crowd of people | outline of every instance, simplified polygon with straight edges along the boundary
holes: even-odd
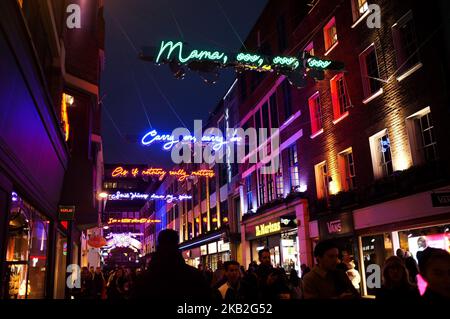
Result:
[[[192,300],[227,302],[253,300],[320,299],[338,299],[345,300],[361,298],[360,284],[361,276],[356,269],[353,257],[347,254],[342,255],[337,245],[331,240],[319,242],[314,249],[316,265],[311,269],[305,265],[301,265],[300,274],[293,268],[288,274],[284,268],[272,266],[269,249],[263,249],[258,252],[259,263],[251,262],[246,270],[236,261],[218,262],[217,268],[213,273],[207,266],[199,265],[197,269],[186,264],[178,248],[178,234],[171,230],[164,230],[159,235],[157,248],[146,270],[137,276],[130,270],[117,269],[110,274],[106,282],[99,267],[95,272],[84,269],[83,283],[85,296],[92,298],[130,299],[159,299]],[[396,254],[385,261],[382,272],[382,285],[376,289],[376,300],[383,301],[408,300],[429,302],[450,300],[450,254],[442,249],[428,248],[418,255],[418,265],[411,256],[400,250]],[[421,297],[417,285],[417,277],[419,273],[428,282],[426,291]]]
[[[136,274],[134,269],[118,267],[109,271],[102,271],[100,267],[97,267],[94,271],[94,267],[83,267],[81,273],[81,289],[75,293],[75,298],[82,299],[106,299],[115,300],[128,299],[132,297],[133,287],[136,280]]]

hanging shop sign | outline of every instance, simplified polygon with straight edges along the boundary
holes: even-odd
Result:
[[[103,236],[97,235],[93,236],[91,236],[88,241],[88,245],[94,248],[100,248],[106,245],[107,243],[107,241]]]
[[[352,213],[342,213],[342,214],[330,216],[318,220],[319,228],[319,234],[321,239],[327,239],[339,237],[351,236],[353,233],[353,218]]]
[[[58,211],[58,217],[59,221],[70,221],[74,220],[75,212],[75,206],[59,206]]]
[[[445,207],[450,206],[450,192],[443,192],[441,193],[432,193],[431,195],[433,207]]]
[[[140,177],[157,176],[161,180],[167,175],[177,177],[180,182],[192,176],[204,177],[208,177],[210,178],[215,176],[214,171],[209,169],[204,169],[187,173],[184,169],[174,170],[167,171],[162,168],[152,168],[142,169],[136,168],[126,169],[122,166],[118,166],[111,172],[111,177],[116,178],[133,178]]]
[[[298,227],[298,222],[295,216],[285,216],[280,218],[280,224],[282,229],[287,229],[294,228]]]
[[[163,200],[168,203],[186,200],[188,199],[192,199],[192,196],[184,194],[176,195],[167,194],[167,195],[150,194],[134,192],[128,192],[124,193],[117,191],[116,193],[108,195],[108,200],[112,201],[125,200]]]
[[[141,141],[142,145],[147,146],[157,142],[163,143],[163,149],[167,151],[172,149],[177,143],[185,143],[192,144],[197,142],[197,137],[190,135],[184,135],[179,138],[175,138],[175,136],[170,134],[160,134],[155,130],[153,129],[144,135]],[[219,135],[203,135],[201,138],[202,145],[207,145],[211,144],[214,151],[218,151],[225,145],[231,143],[240,142],[243,138],[236,136],[234,135],[227,140],[225,140],[223,136]]]
[[[142,224],[159,223],[162,221],[161,220],[145,218],[123,218],[117,219],[113,218],[109,218],[108,222],[106,223],[111,224]]]
[[[322,59],[318,57],[312,56],[306,51],[301,53],[297,56],[273,56],[250,52],[229,53],[217,50],[204,50],[189,47],[186,43],[179,41],[161,41],[159,47],[155,48],[144,48],[140,56],[141,59],[159,64],[169,64],[172,71],[177,78],[183,78],[185,74],[184,66],[187,66],[190,70],[199,72],[200,75],[207,74],[211,74],[212,78],[202,76],[206,82],[214,82],[218,76],[218,69],[231,67],[237,70],[254,70],[260,72],[275,72],[287,76],[290,82],[297,87],[304,87],[306,83],[305,79],[309,70],[317,71],[330,70],[344,70],[344,64],[340,62]],[[314,72],[310,72],[311,76],[322,79],[322,76]]]

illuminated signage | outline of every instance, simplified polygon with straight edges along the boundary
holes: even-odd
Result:
[[[138,240],[134,238],[132,234],[129,234],[123,233],[121,234],[110,234],[107,238],[107,247],[104,248],[108,251],[110,251],[115,248],[119,247],[130,248],[136,252],[142,248],[142,243]]]
[[[184,194],[177,195],[173,195],[169,194],[165,195],[154,194],[150,195],[149,194],[133,192],[123,193],[117,191],[116,193],[108,195],[108,200],[114,201],[119,200],[164,200],[169,203],[176,201],[181,201],[192,198],[192,196]]]
[[[108,200],[113,200],[111,201],[118,200],[146,200],[150,197],[148,196],[150,195],[141,193],[134,192],[122,193],[119,191],[118,191],[114,194],[109,194],[108,196]]]
[[[343,69],[342,63],[335,63],[334,61],[324,60],[306,55],[302,58],[290,56],[268,56],[246,52],[241,52],[234,54],[229,57],[225,52],[193,49],[188,49],[185,43],[181,42],[167,41],[162,41],[158,50],[155,61],[157,64],[175,61],[181,64],[188,64],[195,61],[206,62],[214,62],[223,67],[229,66],[242,67],[250,69],[255,69],[259,71],[272,71],[275,69],[297,70],[302,66],[304,67],[325,70],[323,69]],[[160,137],[169,137],[165,135]]]
[[[431,194],[432,198],[433,207],[443,207],[450,206],[450,192],[447,192],[443,193],[433,193]]]
[[[74,219],[75,211],[75,206],[59,206],[58,213],[60,222],[61,221],[70,221]]]
[[[281,224],[278,220],[278,222],[273,222],[275,223],[269,222],[268,224],[264,224],[258,225],[255,227],[256,231],[256,237],[263,236],[281,231]]]
[[[154,199],[164,200],[168,203],[170,203],[176,201],[180,201],[188,199],[192,199],[192,196],[188,195],[160,195],[152,194],[151,197],[151,199],[156,200]]]
[[[180,182],[191,176],[206,177],[210,178],[215,176],[214,171],[209,169],[205,169],[194,171],[189,174],[183,169],[167,171],[161,168],[150,168],[141,170],[138,168],[133,168],[129,170],[126,169],[121,166],[115,168],[111,174],[112,178],[121,178],[154,176],[158,176],[161,181],[165,177],[168,172],[170,176],[177,177]],[[120,196],[125,196],[124,194]]]
[[[163,149],[167,151],[172,149],[177,143],[188,143],[192,144],[197,142],[197,137],[190,135],[186,135],[179,139],[175,139],[174,135],[166,134],[160,134],[154,129],[144,135],[141,141],[142,145],[148,146],[156,142],[163,142]],[[219,135],[202,135],[201,140],[202,144],[213,144],[213,150],[217,151],[221,149],[222,146],[229,143],[241,141],[241,137],[237,137],[235,136],[231,137],[229,141],[224,140],[224,137]]]
[[[120,218],[122,219],[109,218],[108,222],[106,223],[111,224],[143,224],[156,223],[160,223],[161,221],[162,220],[157,220],[146,218]]]

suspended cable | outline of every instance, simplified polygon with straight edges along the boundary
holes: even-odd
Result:
[[[186,127],[185,123],[184,123],[179,115],[176,111],[172,104],[163,92],[159,85],[152,75],[151,76],[145,68],[144,67],[145,72],[149,77],[152,81],[161,96],[167,104],[177,118],[184,127]],[[111,16],[114,21],[118,26],[121,31],[121,32],[125,37],[130,45],[138,56],[139,52],[137,48],[122,26],[121,26],[120,22],[111,15]]]
[[[138,85],[135,75],[134,71],[133,74],[133,78],[137,95],[138,95],[139,100],[142,107],[146,116],[148,123],[151,129],[153,129],[152,125],[150,121],[148,113],[142,98]]]
[[[227,21],[227,22],[238,39],[244,48],[247,50],[247,48],[239,35],[231,22],[228,17],[225,11],[221,5],[219,1],[220,0],[216,0],[216,2],[222,13]]]

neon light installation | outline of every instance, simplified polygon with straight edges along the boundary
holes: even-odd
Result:
[[[159,223],[162,221],[161,220],[145,218],[120,218],[122,219],[109,218],[108,222],[106,223],[111,224],[142,224]]]
[[[170,176],[177,177],[180,182],[191,176],[206,177],[210,178],[215,176],[214,171],[209,169],[203,169],[198,171],[194,171],[189,174],[183,169],[167,171],[161,168],[151,168],[140,170],[137,168],[132,168],[131,170],[127,170],[120,166],[115,168],[111,174],[112,178],[122,178],[133,177],[135,178],[140,176],[144,177],[149,176],[158,176],[161,181],[165,177],[168,172]],[[109,195],[108,199],[112,200],[127,199],[131,199],[124,194],[116,194],[117,196],[113,198]],[[137,193],[128,193],[130,198],[134,194],[134,197],[139,197],[139,194]],[[141,196],[141,197],[137,199],[146,199]]]
[[[332,63],[332,61],[323,60],[316,58],[309,58],[307,62],[308,67],[313,68],[325,69],[331,65]]]
[[[160,141],[164,142],[163,147],[164,150],[170,150],[178,143],[193,143],[197,142],[197,137],[190,135],[186,135],[181,139],[175,139],[174,135],[164,134],[160,134],[155,130],[151,130],[150,132],[146,133],[143,137],[141,141],[142,145],[147,146]],[[233,142],[239,142],[243,138],[235,136],[231,137],[229,141],[224,140],[223,136],[208,135],[204,135],[201,139],[202,143],[207,144],[211,143],[213,145],[213,149],[216,151],[220,150],[223,145]]]
[[[132,234],[129,234],[123,233],[121,234],[110,234],[110,236],[108,236],[107,247],[106,245],[105,250],[109,252],[110,251],[115,248],[119,247],[130,248],[136,252],[142,248],[142,243],[138,240],[134,238]]]
[[[111,201],[120,200],[147,200],[149,196],[150,195],[136,192],[122,193],[119,191],[118,191],[114,194],[109,194],[108,196],[108,200],[113,200]]]
[[[175,43],[172,41],[161,41],[160,48],[156,59],[156,63],[162,62],[162,60],[171,61],[175,57],[177,57],[178,61],[184,64],[186,64],[192,61],[214,61],[226,64],[228,60],[228,57],[225,53],[217,51],[197,50],[192,50],[187,56],[183,56],[184,44],[180,41]],[[175,53],[178,52],[178,55]]]
[[[108,200],[114,201],[121,200],[155,200],[159,199],[164,200],[169,203],[173,202],[174,201],[180,201],[193,198],[189,195],[184,194],[178,195],[170,195],[172,194],[162,195],[152,194],[152,195],[140,193],[132,192],[126,193],[122,193],[118,191],[114,194],[112,194],[108,195]],[[206,177],[206,172],[205,175]]]

